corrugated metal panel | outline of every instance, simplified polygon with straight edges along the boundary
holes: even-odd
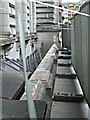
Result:
[[[63,29],[62,32],[62,46],[70,50],[71,48],[71,26],[69,25],[63,25],[62,27],[67,29]]]
[[[90,81],[89,79],[90,75],[89,76],[90,72],[90,66],[89,68],[90,62],[89,64],[90,60],[90,56],[89,54],[90,48],[89,49],[90,42],[90,37],[89,33],[90,29],[90,17],[82,16],[80,15],[76,15],[72,20],[73,28],[71,36],[71,44],[72,48],[71,46],[72,52],[72,62],[79,78],[84,91],[86,97],[90,105],[90,89],[89,85]],[[81,11],[82,12],[90,14],[90,2],[86,3],[88,4],[84,3],[86,4],[82,6]]]

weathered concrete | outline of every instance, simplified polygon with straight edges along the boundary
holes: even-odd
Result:
[[[48,31],[44,32],[46,31],[42,32],[41,30],[41,32],[37,32],[38,37],[38,41],[36,45],[36,46],[40,48],[43,46],[48,47],[46,46],[51,46],[53,43],[53,36],[56,36],[56,42],[58,45],[59,35],[59,31],[55,32],[57,31],[50,31],[46,32]],[[60,43],[58,46],[59,48]]]
[[[56,45],[57,44],[53,44],[52,46],[46,55],[43,59],[42,61],[37,68],[31,77],[29,81],[30,85],[33,98],[34,99],[38,99],[36,98],[40,99],[38,98],[39,92],[43,91],[41,90],[47,88],[45,87],[50,87],[50,83],[51,71],[51,66],[52,66],[54,61],[56,58],[56,52],[58,49]],[[21,99],[28,99],[26,97],[26,93],[25,92]]]

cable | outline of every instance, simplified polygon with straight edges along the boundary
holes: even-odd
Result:
[[[34,1],[32,0],[28,0],[31,1],[36,2],[43,5],[55,8],[62,10],[66,10],[71,12],[74,13],[85,16],[90,17],[90,15],[85,13],[80,12],[71,10],[61,7],[54,5],[53,5],[46,3],[35,0]]]

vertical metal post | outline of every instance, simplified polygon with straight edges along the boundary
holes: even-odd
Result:
[[[19,32],[20,38],[21,50],[23,62],[24,73],[25,81],[26,88],[27,98],[28,103],[29,117],[32,118],[37,118],[35,107],[32,97],[32,96],[29,83],[27,76],[26,69],[26,62],[25,49],[25,41],[24,32],[22,18],[22,0],[19,2],[18,11],[18,16],[19,20],[18,18],[19,26]]]

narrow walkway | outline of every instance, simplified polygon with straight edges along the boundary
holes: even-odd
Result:
[[[56,76],[55,81],[54,91],[52,99],[53,99],[51,113],[51,118],[60,118],[58,119],[63,118],[88,118],[88,109],[89,109],[84,97],[83,92],[81,88],[80,84],[75,72],[71,63],[71,53],[72,52],[64,50],[66,51],[59,51],[58,57],[57,68]]]

